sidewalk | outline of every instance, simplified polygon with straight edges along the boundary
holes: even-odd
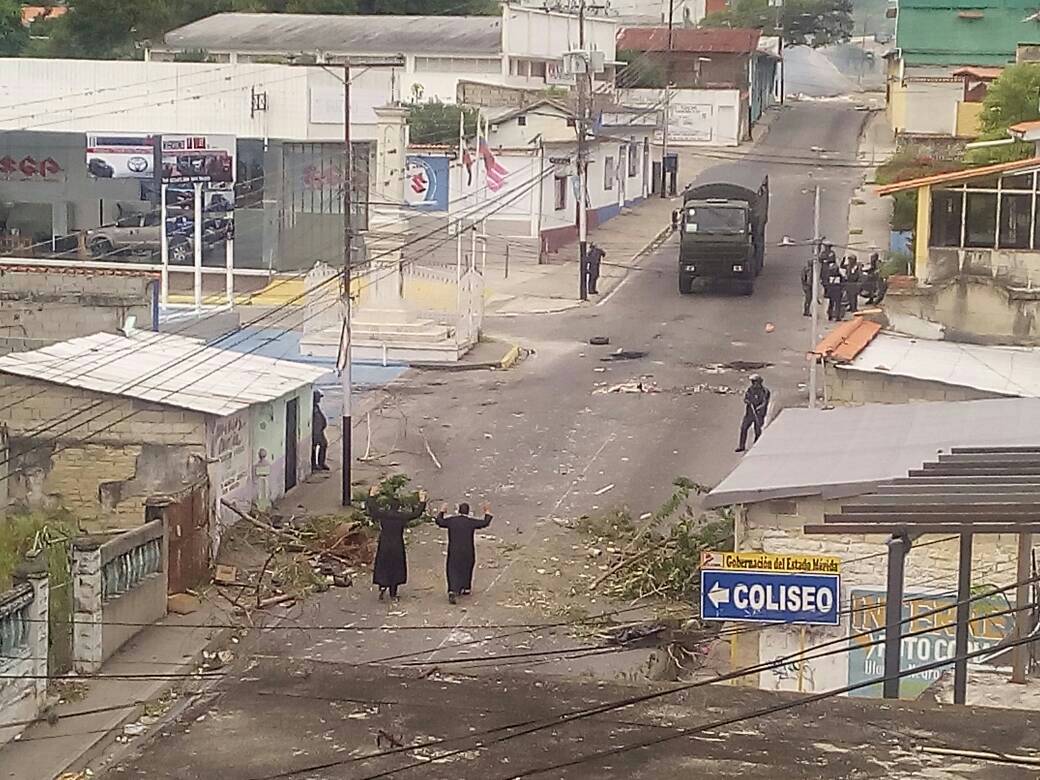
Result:
[[[859,253],[861,262],[865,261],[869,254],[876,251],[884,259],[890,245],[890,222],[892,206],[892,198],[878,196],[874,182],[876,167],[890,158],[896,152],[896,144],[884,111],[874,111],[868,121],[860,140],[858,159],[871,166],[866,171],[865,180],[855,192],[850,204],[848,221],[849,233],[848,245],[852,251]]]
[[[0,780],[52,780],[68,770],[82,768],[114,741],[124,725],[138,720],[143,714],[158,715],[161,711],[159,703],[165,693],[178,689],[187,682],[197,685],[192,678],[203,652],[221,647],[229,638],[228,629],[192,627],[198,625],[222,625],[227,622],[225,611],[204,602],[202,609],[185,616],[171,614],[157,624],[144,629],[105,663],[99,677],[82,678],[86,693],[52,708],[53,726],[46,718],[26,729],[18,739],[0,748]],[[149,678],[133,678],[134,675],[155,675]]]

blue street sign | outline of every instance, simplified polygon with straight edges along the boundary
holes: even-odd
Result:
[[[734,571],[701,568],[701,618],[707,620],[832,625],[839,625],[840,599],[840,577],[835,574],[778,573],[757,571]]]

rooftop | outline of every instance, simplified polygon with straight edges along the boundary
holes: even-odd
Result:
[[[956,70],[951,74],[955,77],[968,77],[983,80],[994,80],[1000,77],[1004,69],[1000,67],[966,67]]]
[[[213,15],[173,30],[165,35],[166,48],[181,50],[204,50],[212,52],[269,53],[321,52],[331,55],[383,55],[407,53],[431,54],[496,55],[501,53],[501,16],[418,16],[222,13]]]
[[[938,340],[920,339],[860,327],[852,336],[827,353],[817,347],[816,352],[839,362],[838,368],[842,370],[897,376],[961,387],[1012,397],[1040,397],[1040,349],[1027,347],[983,346]],[[838,331],[840,327],[821,342],[821,346]]]
[[[328,372],[327,368],[230,351],[204,345],[201,341],[176,335],[131,330],[129,336],[103,333],[72,339],[30,352],[12,353],[0,358],[0,372],[82,389],[146,401],[218,416],[229,416],[254,404],[272,401],[311,383]]]
[[[896,45],[908,65],[965,65],[998,66],[1014,62],[1017,44],[1040,42],[1040,25],[1026,18],[1037,10],[1035,0],[900,0]]]
[[[775,499],[819,495],[828,498],[848,497],[868,492],[884,481],[906,476],[907,471],[955,447],[1035,446],[1040,438],[1040,398],[1013,398],[962,402],[934,402],[837,408],[829,410],[786,408],[767,429],[734,470],[706,497],[706,506],[713,507]]]
[[[888,195],[921,187],[942,184],[952,184],[959,183],[996,174],[1040,169],[1040,157],[969,168],[895,182],[877,188],[877,193],[882,196]]]
[[[843,322],[827,334],[814,348],[813,353],[821,357],[841,362],[852,360],[869,344],[881,330],[881,325],[861,317],[857,316]]]
[[[671,50],[686,53],[751,53],[757,50],[761,34],[759,30],[734,28],[685,28],[672,30]],[[617,50],[649,51],[660,52],[669,50],[669,28],[665,27],[625,27],[618,32]]]

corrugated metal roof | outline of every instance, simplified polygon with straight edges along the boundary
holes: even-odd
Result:
[[[908,65],[989,65],[998,66],[1014,62],[1017,43],[1040,43],[1040,26],[1025,19],[1036,10],[1035,0],[899,0],[896,45]]]
[[[881,330],[881,326],[877,323],[859,316],[855,316],[850,320],[843,322],[826,335],[814,348],[813,353],[819,356],[840,362],[845,362],[854,359],[874,338]]]
[[[227,416],[257,403],[271,401],[311,383],[326,373],[328,369],[205,346],[201,341],[177,335],[135,331],[129,336],[101,333],[62,342],[35,351],[9,354],[0,358],[0,372],[83,389],[147,401],[218,416]]]
[[[1034,348],[972,345],[946,341],[918,339],[892,334],[882,333],[860,352],[851,363],[838,367],[845,370],[900,376],[1017,397],[1040,397],[1040,349]]]
[[[759,30],[735,28],[688,28],[690,29],[672,29],[672,51],[688,53],[750,53],[756,51],[761,34]],[[659,27],[624,27],[618,32],[617,50],[648,51],[660,52],[669,50],[669,31],[667,26]]]
[[[991,175],[1010,172],[1022,169],[1040,169],[1040,157],[1032,158],[964,169],[896,182],[878,187],[876,192],[882,196],[917,188],[922,186],[962,182]]]
[[[501,16],[421,16],[222,13],[213,15],[168,32],[165,37],[166,47],[184,50],[205,50],[213,52],[238,52],[291,53],[320,51],[332,55],[430,54],[497,55],[501,53]]]
[[[774,499],[818,495],[833,499],[866,493],[884,480],[905,476],[906,471],[956,446],[1033,446],[1040,443],[1040,399],[1016,398],[960,402],[929,402],[906,404],[879,404],[823,410],[792,408],[784,410],[743,458],[738,466],[706,497],[705,504],[709,507]]]

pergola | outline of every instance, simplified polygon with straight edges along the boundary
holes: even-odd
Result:
[[[925,462],[921,469],[910,470],[907,477],[884,482],[872,493],[843,504],[840,513],[825,515],[823,524],[806,524],[805,534],[889,534],[886,608],[884,697],[899,697],[905,560],[915,540],[924,534],[951,534],[960,536],[956,617],[954,703],[963,704],[966,698],[967,660],[971,599],[971,569],[973,537],[977,534],[1018,534],[1015,639],[1023,640],[1027,632],[1032,535],[1040,532],[1040,447],[963,447],[938,456],[937,462]],[[1012,682],[1025,683],[1029,647],[1020,640],[1014,648]]]

